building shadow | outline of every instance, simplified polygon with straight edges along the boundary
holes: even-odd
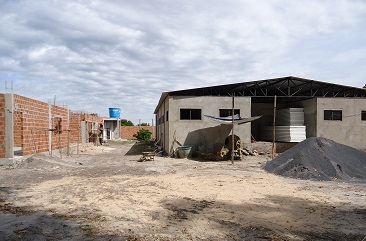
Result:
[[[12,192],[10,188],[4,187],[0,187],[0,240],[77,240],[129,240],[128,234],[124,237],[114,235],[104,234],[93,224],[83,220],[83,219],[76,216],[74,217],[70,217],[42,212],[35,212],[30,209],[32,208],[14,206],[8,199]],[[101,218],[97,216],[94,219]],[[92,221],[95,221],[91,216]]]
[[[191,198],[173,199],[162,200],[161,205],[165,210],[165,216],[154,212],[152,215],[160,215],[159,220],[165,220],[165,226],[169,227],[169,232],[178,232],[184,229],[188,239],[196,240],[201,235],[206,237],[209,240],[363,240],[366,235],[366,209],[344,209],[328,205],[322,202],[314,202],[301,198],[285,196],[266,196],[259,199],[251,200],[251,204],[236,204],[219,201],[201,200],[196,200]],[[212,236],[207,237],[210,233]]]
[[[231,131],[231,125],[217,125],[217,126],[205,128],[200,129],[189,132],[186,139],[184,141],[184,146],[191,146],[195,148],[197,152],[204,153],[214,153],[220,150],[225,144],[225,139],[230,135]]]
[[[140,155],[145,151],[154,151],[153,143],[149,142],[137,142],[126,152],[125,156],[136,155]]]

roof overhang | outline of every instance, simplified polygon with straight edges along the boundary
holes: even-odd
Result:
[[[255,98],[257,102],[273,102],[273,97],[277,96],[280,101],[296,101],[320,97],[335,98],[339,97],[348,98],[366,98],[366,89],[313,80],[290,76],[278,78],[261,80],[214,86],[182,90],[167,92],[163,92],[154,113],[155,115],[167,96],[242,96],[246,96]]]
[[[155,109],[154,114],[157,114],[158,110],[165,100],[169,95],[170,92],[163,92],[158,103],[157,107]]]

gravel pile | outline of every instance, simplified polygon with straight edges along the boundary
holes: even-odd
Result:
[[[266,171],[283,176],[302,179],[319,180],[333,180],[356,181],[366,182],[366,152],[361,151],[345,145],[337,143],[329,139],[317,137],[313,137],[305,140],[280,155],[274,159],[264,164],[263,167]]]

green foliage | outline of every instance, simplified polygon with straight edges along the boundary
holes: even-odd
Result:
[[[134,125],[130,120],[122,119],[121,120],[121,126],[134,126]]]
[[[138,126],[151,126],[147,123],[140,123],[142,124],[138,124]]]
[[[151,137],[152,133],[148,130],[141,128],[143,129],[140,129],[137,133],[136,132],[133,136],[139,140],[141,141],[144,140],[149,140]]]

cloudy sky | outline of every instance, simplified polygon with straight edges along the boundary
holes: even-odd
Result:
[[[151,122],[154,110],[162,92],[183,89],[287,76],[294,76],[360,87],[366,83],[366,1],[362,0],[183,0],[72,0],[0,0],[0,70],[1,92],[8,92],[12,81],[14,93],[52,103],[56,95],[56,105],[67,105],[68,109],[108,116],[108,107],[119,107],[122,111],[121,116],[137,124],[139,119],[143,122]]]

